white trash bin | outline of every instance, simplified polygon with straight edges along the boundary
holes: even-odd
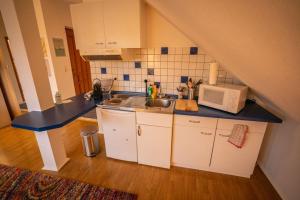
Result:
[[[89,157],[91,157],[95,156],[100,152],[100,148],[98,134],[98,128],[95,126],[85,126],[81,131],[82,142],[84,154]]]

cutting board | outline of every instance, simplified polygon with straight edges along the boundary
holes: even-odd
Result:
[[[195,100],[187,100],[183,99],[180,99],[176,100],[175,110],[176,108],[176,110],[191,111],[197,112],[198,110],[198,106]]]

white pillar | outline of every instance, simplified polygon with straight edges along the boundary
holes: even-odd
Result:
[[[53,101],[46,66],[43,56],[43,52],[34,7],[33,0],[0,0],[0,9],[8,36],[10,40],[11,48],[17,70],[23,90],[27,106],[29,111],[41,111],[53,106]],[[57,171],[69,160],[67,159],[62,138],[62,132],[58,129],[55,130],[39,132],[35,132],[36,137],[44,165],[43,169]]]
[[[64,147],[63,140],[61,133],[58,128],[57,130],[44,131],[40,132],[35,132],[35,134],[38,144],[39,148],[43,161],[44,165],[43,169],[46,170],[57,171],[65,164],[69,161],[69,158],[67,158]]]

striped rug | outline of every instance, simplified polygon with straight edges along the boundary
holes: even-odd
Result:
[[[58,177],[38,172],[34,172],[27,170],[21,169],[14,167],[9,167],[4,165],[0,165],[0,199],[10,200],[25,199],[31,199],[38,200],[36,199],[63,200],[73,199],[106,200],[133,200],[137,199],[137,195],[110,189],[100,187],[73,180]]]

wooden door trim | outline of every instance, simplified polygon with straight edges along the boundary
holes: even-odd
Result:
[[[23,101],[25,101],[25,99],[22,87],[20,82],[19,75],[18,75],[16,67],[14,61],[10,47],[9,42],[9,38],[7,37],[5,37],[5,40],[7,48],[9,53],[10,59],[12,63],[14,73],[16,77],[17,83],[18,86],[21,94],[22,100]]]
[[[73,37],[74,40],[74,36],[73,29],[69,27],[65,27],[66,36],[69,53],[70,61],[72,70],[73,82],[75,90],[76,95],[78,95],[82,92],[81,91],[79,84],[80,84],[77,70],[78,62],[76,58],[76,46],[75,41],[70,41],[68,34],[72,33]]]

